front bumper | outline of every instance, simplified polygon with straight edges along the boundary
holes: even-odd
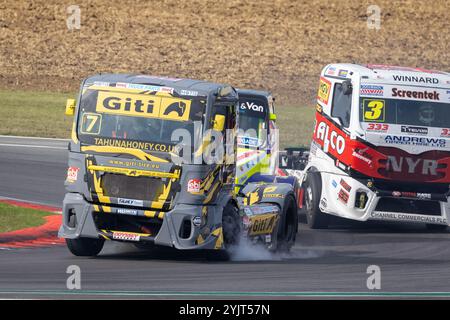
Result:
[[[59,236],[63,238],[75,239],[80,238],[103,238],[108,240],[138,242],[150,242],[156,245],[172,247],[179,249],[223,249],[223,237],[221,224],[222,214],[222,208],[217,206],[209,206],[178,204],[171,211],[157,213],[149,218],[149,211],[135,209],[111,207],[104,205],[100,206],[87,202],[82,195],[74,193],[66,193],[63,204],[63,222],[59,231]],[[155,233],[143,232],[129,232],[125,230],[116,230],[99,228],[95,216],[99,214],[112,215],[130,215],[130,213],[141,219],[160,219],[160,225]],[[191,227],[188,232],[180,232],[181,228],[186,228],[186,224]],[[76,223],[72,222],[75,215]]]
[[[433,224],[450,226],[450,204],[448,196],[440,194],[418,194],[415,196],[406,196],[401,193],[397,195],[395,191],[377,190],[368,186],[357,180],[345,175],[322,173],[323,184],[322,187],[321,210],[326,213],[349,219],[361,221],[375,220],[420,223]],[[435,214],[424,214],[424,212],[410,212],[405,205],[405,210],[398,209],[392,210],[381,204],[381,201],[386,201],[386,199],[394,199],[393,202],[398,201],[410,201],[433,202],[439,209],[439,213]],[[363,209],[356,206],[358,196],[362,192],[367,195],[367,200]]]

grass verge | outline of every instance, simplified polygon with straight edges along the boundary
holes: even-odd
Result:
[[[18,207],[14,206],[8,204],[0,203],[0,233],[8,232],[22,229],[30,227],[36,227],[41,225],[45,223],[44,217],[53,214],[48,212],[25,208]]]
[[[55,93],[32,91],[22,91],[0,90],[0,131],[0,135],[9,135],[43,137],[58,138],[69,138],[73,118],[64,116],[65,103],[67,98],[73,98],[77,95],[74,93]],[[289,146],[309,145],[312,133],[313,117],[315,109],[312,107],[290,106],[278,106],[276,110],[277,114],[277,123],[280,130],[280,142],[282,148]]]
[[[31,136],[57,138],[65,138],[69,137],[72,119],[64,115],[66,98],[74,98],[74,94],[53,93],[29,91],[18,91],[0,90],[0,129],[0,135],[8,135]]]

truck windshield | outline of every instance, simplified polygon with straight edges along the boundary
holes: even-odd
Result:
[[[267,109],[267,103],[262,100],[255,97],[241,97],[239,103],[239,129],[238,145],[246,147],[258,147],[263,145],[267,138],[267,132],[268,128],[266,127]]]
[[[150,151],[170,151],[179,141],[172,141],[172,135],[176,129],[182,129],[185,135],[189,133],[192,140],[200,136],[202,128],[202,120],[207,99],[199,97],[175,97],[171,94],[150,92],[145,93],[128,90],[118,90],[113,87],[97,88],[89,87],[83,92],[80,104],[80,109],[78,117],[78,136],[81,142],[87,144],[128,147],[133,148],[146,149]],[[177,137],[182,135],[177,133]]]
[[[360,119],[364,122],[373,122],[390,124],[422,126],[431,127],[446,128],[450,128],[450,103],[441,103],[425,101],[378,98],[372,98],[360,97]]]

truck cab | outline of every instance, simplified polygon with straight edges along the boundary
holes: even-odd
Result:
[[[424,223],[431,229],[445,230],[449,224],[450,208],[448,200],[450,180],[450,111],[450,73],[403,67],[376,65],[332,64],[322,69],[317,99],[315,125],[308,161],[302,183],[308,223],[313,228],[327,228],[329,214],[360,221],[374,220]]]
[[[69,151],[69,167],[65,184],[67,192],[63,204],[63,223],[58,234],[66,239],[67,246],[73,254],[91,256],[100,253],[105,240],[122,241],[173,247],[179,249],[223,250],[235,243],[242,230],[247,235],[260,238],[278,231],[278,224],[284,211],[284,201],[261,196],[255,201],[254,191],[276,186],[278,193],[291,196],[291,186],[269,184],[260,186],[236,179],[236,157],[244,156],[238,152],[238,144],[244,140],[248,143],[247,150],[267,149],[262,133],[267,124],[269,112],[261,124],[258,119],[242,126],[248,129],[262,129],[254,136],[238,135],[240,115],[238,91],[231,86],[197,80],[138,75],[105,74],[89,77],[83,81],[77,101],[68,101],[66,114],[75,115]],[[256,225],[260,226],[256,233],[251,232]],[[266,190],[266,195],[275,194]],[[251,118],[256,114],[246,114]],[[256,138],[258,142],[251,148]]]

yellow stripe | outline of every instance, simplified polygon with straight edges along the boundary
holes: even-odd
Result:
[[[173,172],[175,173],[166,172],[139,170],[128,168],[124,168],[107,166],[93,165],[88,166],[88,170],[97,171],[108,172],[113,173],[122,174],[135,177],[142,176],[155,177],[162,178],[179,179],[179,171]]]
[[[134,155],[136,157],[141,160],[148,160],[158,162],[163,162],[167,163],[168,161],[164,159],[151,155],[141,150],[137,149],[133,149],[120,147],[108,146],[85,146],[81,148],[81,151],[85,152],[87,151],[91,151],[103,153],[122,153]]]
[[[218,228],[212,232],[212,235],[216,236],[217,238],[215,245],[215,249],[221,249],[223,246],[223,236],[222,227]]]
[[[218,181],[212,188],[209,192],[207,197],[206,198],[203,202],[204,203],[209,203],[214,195],[215,191],[218,187],[220,185],[220,181]]]
[[[74,121],[72,128],[71,137],[72,141],[77,144],[79,141],[77,137],[76,130],[76,122]]]

